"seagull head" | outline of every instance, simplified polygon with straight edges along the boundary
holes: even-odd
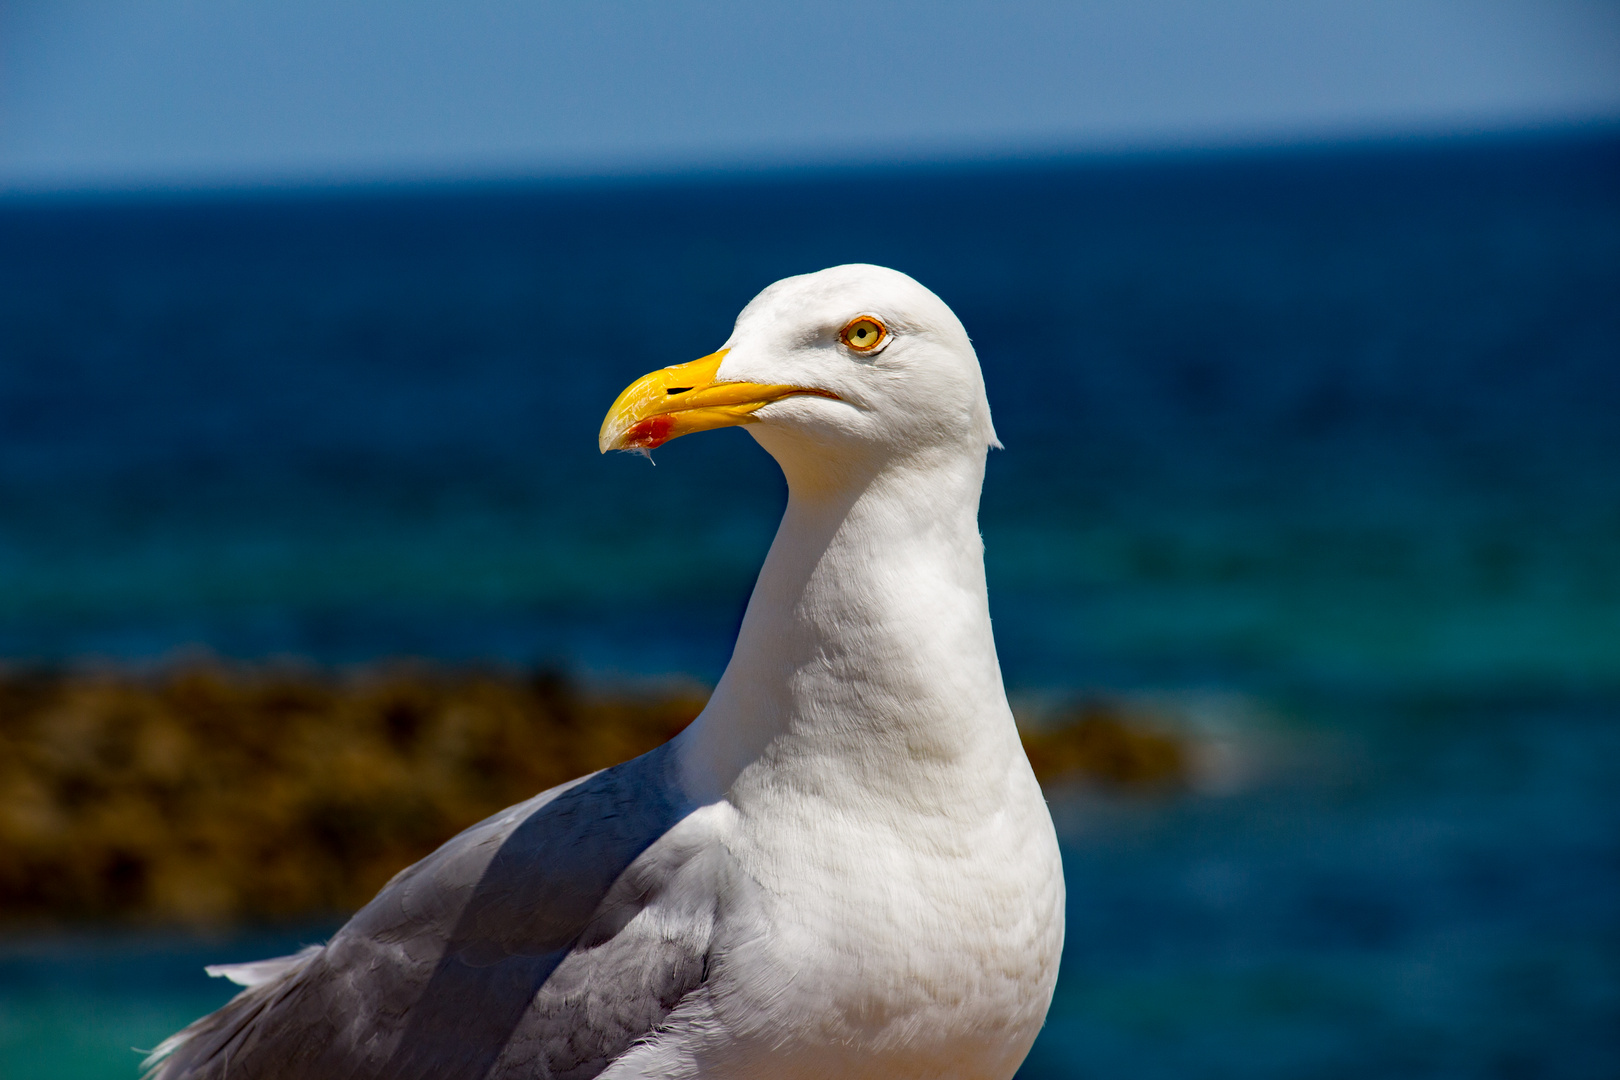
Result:
[[[855,264],[784,279],[768,287],[744,308],[723,348],[698,360],[654,371],[625,388],[608,412],[599,434],[600,450],[651,450],[680,435],[727,426],[748,425],[753,436],[786,467],[806,458],[824,463],[869,464],[964,451],[979,457],[996,441],[977,357],[959,319],[936,295],[905,274],[883,267]]]

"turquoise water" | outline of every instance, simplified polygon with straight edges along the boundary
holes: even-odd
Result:
[[[1021,1077],[1590,1077],[1620,1072],[1620,799],[1620,703],[1432,701],[1337,703],[1336,724],[1291,731],[1290,760],[1271,779],[1237,794],[1132,806],[1093,799],[1056,802],[1071,892],[1068,948],[1052,1016]]]
[[[193,1019],[229,1000],[229,985],[205,977],[202,966],[228,959],[282,954],[309,940],[322,940],[333,928],[324,926],[283,933],[242,933],[200,938],[164,933],[110,932],[11,934],[0,940],[0,1074],[11,1080],[86,1080],[136,1077],[143,1053]]]
[[[618,389],[646,370],[711,352],[746,299],[778,276],[860,259],[904,268],[945,297],[975,337],[1004,449],[991,456],[982,516],[999,649],[1013,691],[1038,698],[1089,690],[1230,697],[1237,769],[1230,781],[1169,799],[1055,792],[1072,894],[1068,952],[1052,1018],[1024,1077],[1608,1077],[1620,1071],[1620,141],[1605,135],[946,169],[157,199],[0,202],[0,656],[55,662],[97,655],[143,661],[194,644],[244,658],[292,653],[335,664],[400,654],[561,664],[587,674],[717,674],[784,497],[774,466],[737,430],[672,443],[647,462],[595,454],[595,427]],[[264,956],[322,932],[309,928],[201,941],[138,932],[11,934],[0,949],[0,1076],[131,1076],[135,1054],[228,993],[199,974],[202,963]]]

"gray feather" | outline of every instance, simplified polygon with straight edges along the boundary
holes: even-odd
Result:
[[[503,1080],[517,1077],[586,1080],[651,1032],[703,980],[713,927],[721,849],[697,822],[677,830],[693,809],[676,794],[667,747],[543,794],[469,829],[393,880],[323,948],[255,968],[267,978],[173,1038],[155,1053],[150,1080]],[[636,918],[655,905],[657,918]]]

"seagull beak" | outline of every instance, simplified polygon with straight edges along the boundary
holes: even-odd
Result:
[[[790,385],[770,385],[747,382],[718,382],[714,379],[728,350],[723,350],[689,363],[661,369],[640,378],[620,393],[605,417],[599,433],[599,450],[650,450],[684,434],[754,422],[752,414],[767,404],[796,394],[837,398],[826,390]]]

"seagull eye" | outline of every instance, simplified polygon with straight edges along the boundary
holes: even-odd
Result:
[[[841,330],[840,338],[845,345],[858,352],[869,352],[883,341],[887,333],[883,324],[871,317],[862,316],[853,320]]]

